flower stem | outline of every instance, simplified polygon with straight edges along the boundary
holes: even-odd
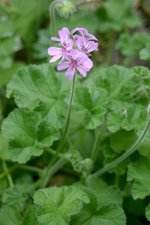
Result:
[[[100,143],[100,139],[99,135],[96,134],[95,140],[92,150],[91,158],[93,161],[94,162],[95,162],[99,148]]]
[[[41,175],[43,171],[41,171],[43,170],[34,166],[26,165],[18,165],[18,167],[24,170],[33,172],[34,173],[38,173],[36,174]]]
[[[50,26],[51,30],[51,35],[52,37],[55,33],[56,20],[55,11],[59,5],[63,5],[64,4],[62,0],[54,0],[50,5],[49,11],[50,15],[50,19],[51,27]]]
[[[9,171],[6,163],[3,159],[2,164],[2,166],[5,173],[8,181],[9,187],[13,188],[14,186],[13,180],[11,176],[10,171]]]
[[[70,98],[69,102],[68,111],[66,119],[66,121],[63,133],[62,132],[62,136],[59,143],[57,150],[57,152],[60,152],[60,150],[62,147],[64,143],[65,139],[68,129],[70,120],[71,112],[73,98],[75,89],[75,76],[74,76],[72,84],[72,86],[70,94]]]
[[[100,176],[117,166],[119,164],[132,154],[135,152],[143,140],[148,131],[150,127],[150,114],[149,112],[148,120],[142,133],[135,143],[134,143],[132,147],[128,149],[125,153],[115,160],[107,165],[103,168],[99,170],[92,175],[96,176]]]
[[[62,159],[59,159],[52,167],[51,162],[48,166],[46,172],[44,176],[45,177],[42,177],[36,185],[36,189],[38,186],[42,186],[40,187],[43,188],[47,186],[48,182],[49,182],[51,177],[66,163],[66,160],[61,158]]]
[[[50,162],[46,170],[45,176],[41,178],[35,185],[36,188],[40,186],[40,183],[42,188],[46,186],[50,179],[52,175],[56,172],[64,165],[66,161],[63,157],[58,160],[60,161],[56,161],[58,155],[59,156],[63,156],[60,153],[60,152],[62,149],[65,139],[68,129],[70,120],[71,112],[72,103],[74,94],[75,86],[75,76],[74,76],[72,84],[72,86],[70,94],[70,98],[69,102],[68,111],[66,119],[65,127],[60,140],[58,147],[56,151],[56,154],[54,154],[54,151],[48,151],[50,152],[54,155],[53,159]]]
[[[7,170],[0,174],[0,180],[4,178],[6,175],[7,177],[7,174],[12,172],[18,168],[18,165],[14,164],[16,165],[14,165],[10,168],[7,169]]]

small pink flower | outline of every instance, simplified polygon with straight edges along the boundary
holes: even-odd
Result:
[[[92,35],[88,33],[88,31],[84,28],[77,28],[70,32],[68,28],[65,27],[58,31],[59,37],[60,38],[54,37],[50,38],[59,44],[59,47],[52,47],[48,48],[48,55],[53,56],[49,62],[54,62],[58,60],[59,59],[61,59],[60,63],[58,64],[57,68],[59,71],[66,70],[66,74],[65,75],[68,79],[72,79],[77,71],[78,72],[85,78],[87,74],[93,66],[93,63],[88,56],[91,52],[99,50],[98,49],[98,42],[95,36]]]
[[[61,58],[63,58],[65,53],[69,52],[73,47],[74,42],[72,41],[74,40],[70,39],[70,33],[69,29],[64,27],[64,28],[61,29],[58,33],[60,38],[54,37],[51,38],[52,40],[60,43],[60,48],[58,47],[52,47],[48,48],[48,54],[51,56],[53,56],[51,60],[48,62],[54,62]]]
[[[71,31],[72,36],[73,34],[74,36],[77,32],[78,33],[82,35],[82,37],[84,37],[88,40],[98,41],[96,37],[88,32],[88,30],[84,28],[80,28],[78,27],[74,29]]]
[[[84,37],[77,36],[76,39],[76,44],[79,50],[85,53],[90,53],[94,51],[98,51],[98,43],[93,41],[90,41],[89,39],[89,41]]]
[[[65,27],[61,29],[61,31],[60,29],[58,33],[60,38],[52,37],[51,40],[55,41],[60,43],[61,47],[67,51],[69,51],[73,48],[73,44],[74,44],[72,39],[70,37],[71,34],[68,28]]]
[[[65,76],[69,79],[73,79],[74,76],[77,71],[84,77],[86,77],[88,71],[93,67],[93,63],[88,57],[86,54],[77,50],[71,50],[70,54],[66,55],[66,61],[59,63],[57,67],[58,71],[66,70],[67,69]]]

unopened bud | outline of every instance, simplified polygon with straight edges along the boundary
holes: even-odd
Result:
[[[76,9],[75,5],[71,2],[67,0],[62,0],[62,4],[58,4],[60,5],[57,7],[57,11],[60,16],[63,17],[67,18],[71,15],[76,11]]]

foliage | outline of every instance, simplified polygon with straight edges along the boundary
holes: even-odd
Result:
[[[53,13],[57,17],[49,19],[49,8],[51,0],[40,1],[32,0],[1,0],[0,5],[0,123],[1,127],[0,134],[0,225],[119,225],[132,224],[137,225],[150,224],[150,133],[149,129],[150,107],[150,63],[149,6],[148,1],[125,0],[75,1],[65,1],[64,5],[57,4]],[[99,42],[99,51],[91,56],[94,66],[85,79],[76,73],[75,82],[75,89],[72,103],[70,96],[72,82],[66,79],[63,72],[58,72],[55,66],[51,66],[48,62],[47,48],[53,45],[50,39],[54,24],[56,31],[67,26],[70,30],[76,27],[88,28],[89,32],[96,36]],[[127,155],[122,162],[118,163],[118,159]],[[136,142],[136,150],[132,150]]]

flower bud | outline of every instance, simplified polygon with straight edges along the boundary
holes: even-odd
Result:
[[[76,11],[76,9],[75,5],[71,2],[67,0],[62,0],[62,4],[58,4],[60,5],[57,7],[57,11],[60,16],[63,17],[67,18],[71,15]]]

